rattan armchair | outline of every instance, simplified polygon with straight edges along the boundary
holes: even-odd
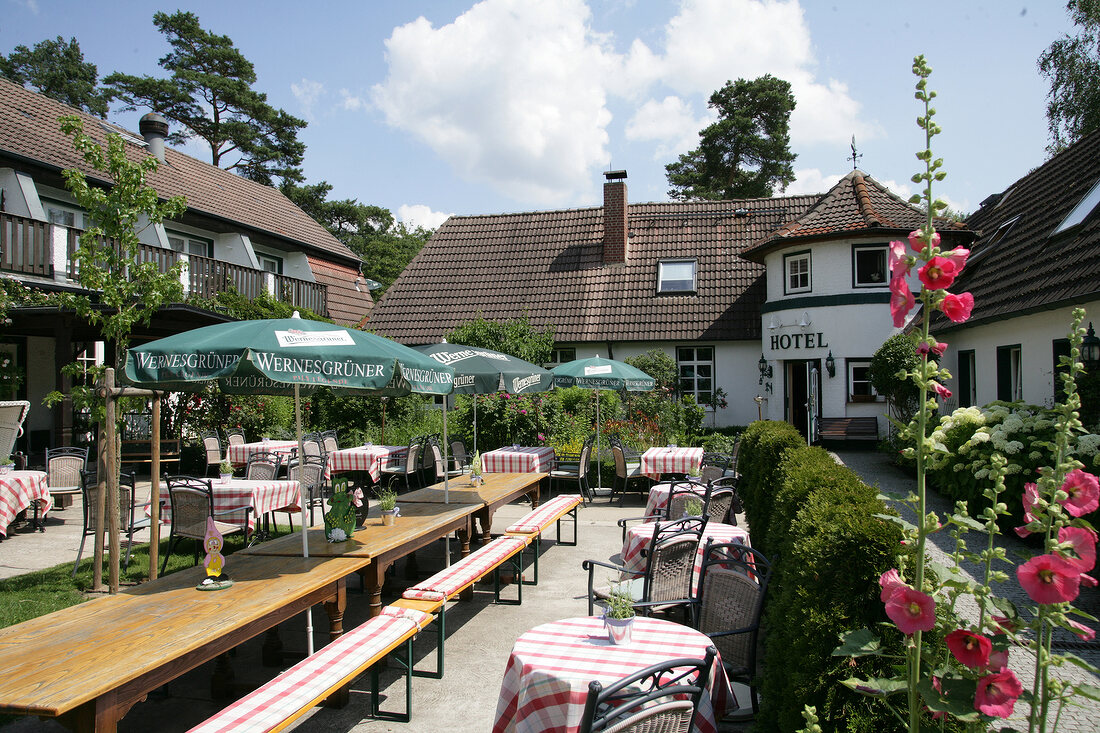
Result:
[[[87,469],[88,448],[82,447],[68,446],[46,450],[47,483],[56,508],[61,509],[71,504],[72,497],[82,494],[81,473]]]
[[[212,484],[210,480],[183,476],[170,476],[167,480],[167,486],[172,512],[172,522],[168,546],[164,556],[161,573],[166,569],[167,561],[181,538],[187,538],[195,540],[195,550],[194,555],[196,565],[207,531],[207,519],[213,517],[218,530],[223,536],[243,532],[246,544],[249,536],[248,515],[252,510],[251,506],[244,508],[245,520],[240,524],[217,520],[218,515],[214,512]],[[234,510],[232,514],[240,514],[241,510]]]
[[[131,555],[134,534],[138,531],[150,527],[151,521],[144,511],[148,504],[142,504],[140,516],[136,502],[136,477],[133,471],[120,474],[119,481],[119,525],[120,535],[125,535],[127,546],[123,566],[128,567]],[[83,497],[83,530],[72,574],[75,578],[87,538],[95,536],[98,517],[98,501],[99,491],[97,475],[93,472],[81,471],[81,482]],[[104,533],[108,531],[106,517],[104,523]]]
[[[593,493],[588,482],[588,474],[592,448],[595,440],[595,434],[588,436],[582,445],[580,453],[576,455],[566,454],[556,455],[555,460],[550,472],[550,478],[551,486],[555,483],[577,481],[578,491],[588,504],[593,500]]]

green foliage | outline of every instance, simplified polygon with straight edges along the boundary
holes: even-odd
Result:
[[[912,337],[904,333],[898,333],[887,339],[872,357],[869,372],[870,383],[876,392],[890,400],[900,421],[909,422],[919,397],[919,390],[912,380],[900,374],[911,372],[919,366],[920,360],[913,343]]]
[[[700,147],[679,156],[678,161],[665,166],[670,186],[669,196],[677,200],[755,198],[771,196],[777,187],[781,190],[794,179],[793,165],[796,155],[790,151],[789,117],[795,106],[795,100],[788,82],[767,74],[752,81],[741,79],[726,84],[710,96],[708,106],[717,112],[718,120],[700,131]]]
[[[375,496],[380,510],[387,511],[393,510],[396,506],[398,498],[398,494],[394,489],[387,487],[381,487],[375,491]]]
[[[376,299],[381,297],[418,253],[431,236],[432,231],[419,227],[410,228],[400,221],[384,230],[374,233],[364,239],[361,243],[353,242],[349,244],[352,250],[363,258],[363,275],[382,284],[382,287],[372,292]]]
[[[678,383],[678,373],[676,361],[664,351],[659,349],[651,349],[641,354],[626,358],[624,362],[637,368],[656,380],[654,392],[671,392],[676,390]],[[641,395],[650,393],[638,392],[630,395]]]
[[[611,588],[606,601],[606,617],[621,620],[635,617],[634,602],[628,586],[624,585],[616,585]]]
[[[491,321],[484,318],[479,314],[477,318],[458,327],[446,334],[446,339],[448,343],[493,349],[525,360],[535,364],[542,364],[548,362],[552,356],[554,340],[554,330],[552,325],[548,325],[541,329],[530,323],[528,316],[525,312],[521,317],[504,321]]]
[[[95,64],[84,61],[83,54],[75,37],[67,42],[59,35],[55,40],[47,39],[39,42],[31,49],[24,45],[17,45],[7,57],[0,56],[0,75],[9,80],[32,89],[43,95],[101,118],[106,118],[108,111],[108,100],[103,90],[98,88],[98,71]]]
[[[1071,144],[1100,125],[1100,3],[1095,0],[1068,0],[1067,7],[1074,25],[1078,27],[1076,36],[1065,34],[1049,46],[1039,57],[1038,66],[1041,74],[1049,80],[1047,115],[1051,142],[1047,150],[1053,153]]]
[[[875,516],[886,511],[875,492],[848,469],[837,464],[823,449],[803,446],[785,449],[769,475],[769,491],[776,494],[769,511],[766,555],[773,558],[774,568],[763,624],[768,629],[761,695],[762,709],[754,724],[765,730],[797,730],[800,726],[804,704],[814,705],[826,729],[857,731],[896,730],[896,722],[883,707],[837,684],[851,675],[875,677],[888,671],[888,663],[879,656],[860,657],[851,668],[848,660],[833,656],[838,630],[857,625],[870,626],[887,619],[879,601],[878,577],[894,563],[901,547],[899,527]],[[772,426],[755,423],[748,428],[741,450],[742,484],[756,477],[762,455],[772,456],[787,436]],[[900,653],[902,637],[898,633],[885,639],[884,650]],[[753,524],[753,545],[759,549],[758,529],[763,524]]]
[[[805,441],[795,427],[785,422],[757,421],[750,424],[742,434],[739,452],[738,469],[742,476],[739,485],[739,491],[746,507],[746,518],[752,529],[752,544],[767,555],[771,555],[772,549],[768,543],[767,530],[773,515],[774,488],[781,480],[781,462],[785,452],[805,446]]]
[[[301,318],[332,323],[331,319],[317,314],[308,309],[297,307],[290,303],[276,299],[264,291],[252,298],[243,295],[232,286],[224,290],[220,291],[211,299],[193,297],[190,301],[202,307],[219,311],[241,320],[250,320],[290,318],[297,309]]]
[[[209,145],[213,164],[263,184],[272,185],[275,179],[302,181],[301,165],[306,146],[296,136],[306,122],[268,104],[266,95],[252,89],[257,77],[253,64],[244,57],[227,36],[220,36],[203,29],[196,14],[178,11],[170,15],[163,12],[154,13],[153,23],[165,35],[172,50],[158,62],[171,76],[165,79],[114,72],[103,80],[112,98],[124,100],[129,111],[144,106],[183,126],[168,136],[169,142],[180,143],[197,136]]]

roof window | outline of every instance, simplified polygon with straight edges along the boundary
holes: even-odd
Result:
[[[1100,202],[1100,180],[1098,180],[1088,192],[1054,231],[1051,236],[1057,235],[1082,223],[1093,211]]]
[[[696,291],[696,260],[659,261],[658,266],[658,276],[657,293],[687,293]]]

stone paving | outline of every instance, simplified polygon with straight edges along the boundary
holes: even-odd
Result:
[[[873,452],[842,451],[835,453],[838,459],[858,474],[868,483],[883,491],[906,494],[915,489],[915,480],[891,464],[887,455]],[[1067,733],[1093,733],[1100,728],[1100,703],[1081,698],[1076,705],[1064,706],[1057,730]],[[1054,642],[1054,653],[1072,653],[1095,666],[1100,664],[1100,641],[1084,642],[1074,635],[1058,630]],[[1001,567],[1011,576],[1008,581],[993,588],[996,594],[1012,601],[1023,614],[1034,605],[1017,582],[1011,568]],[[1010,652],[1010,667],[1027,688],[1033,684],[1035,657],[1029,652],[1015,649]],[[1005,548],[1007,556],[1015,563],[1034,554],[1036,550],[1013,535],[999,535],[996,541]],[[932,535],[931,551],[937,561],[952,565],[949,554],[954,548],[954,540],[946,531]],[[1062,680],[1100,685],[1100,679],[1071,663],[1055,670],[1055,675]],[[1094,616],[1100,616],[1100,590],[1094,587],[1083,589],[1074,605]],[[928,509],[942,516],[954,511],[954,503],[930,491],[927,496]],[[1027,723],[1019,714],[1028,712],[1028,706],[1021,704],[1016,709],[1017,716],[1009,720],[1016,728],[1027,730]],[[977,618],[978,606],[971,597],[968,603],[960,605],[960,611],[972,618]],[[968,545],[974,551],[979,542],[983,548],[986,534],[970,533]],[[972,564],[963,568],[972,579],[980,579],[984,570]],[[915,522],[915,513],[906,505],[898,503],[897,507],[907,520]],[[1098,625],[1090,622],[1094,629]]]

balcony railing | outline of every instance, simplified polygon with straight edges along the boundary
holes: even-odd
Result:
[[[166,272],[181,259],[187,259],[187,293],[208,299],[231,288],[250,299],[266,293],[278,300],[300,308],[307,308],[318,314],[327,315],[327,289],[325,285],[229,263],[215,259],[193,255],[184,256],[172,250],[141,244],[140,249],[142,260],[156,263],[160,272]],[[77,278],[75,253],[81,231],[0,212],[0,270],[24,274],[55,278],[54,255],[55,230],[65,232],[65,275],[74,282]]]

